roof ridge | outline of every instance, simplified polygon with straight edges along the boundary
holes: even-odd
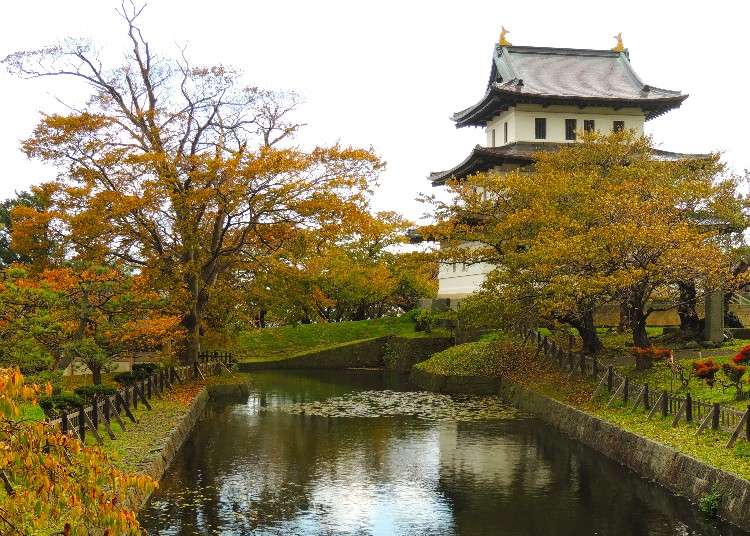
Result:
[[[608,49],[596,49],[584,48],[562,47],[535,46],[514,45],[507,47],[502,47],[508,49],[509,52],[516,53],[539,53],[562,54],[573,52],[578,53],[586,53],[590,55],[600,55],[614,57],[620,55],[626,54],[626,52],[619,52]]]

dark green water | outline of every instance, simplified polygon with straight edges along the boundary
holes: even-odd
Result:
[[[291,402],[307,402],[358,391],[378,389],[409,390],[409,386],[371,370],[327,373],[261,372],[253,374],[251,396],[213,402],[140,517],[149,534],[372,535],[702,535],[745,535],[732,527],[709,523],[688,503],[643,480],[604,457],[564,437],[532,417],[463,422],[422,420],[408,416],[364,418],[293,415],[277,409]]]

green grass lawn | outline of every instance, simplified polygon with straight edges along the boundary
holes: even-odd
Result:
[[[399,317],[386,317],[378,319],[335,323],[322,323],[266,328],[241,332],[237,343],[239,359],[243,361],[268,361],[288,358],[298,354],[350,342],[391,335],[406,337],[422,337],[440,334],[447,335],[447,331],[436,329],[430,334],[415,331],[413,321],[405,315]]]

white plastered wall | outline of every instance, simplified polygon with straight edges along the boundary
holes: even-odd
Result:
[[[612,132],[614,121],[623,121],[625,129],[631,129],[638,133],[642,133],[645,119],[643,112],[636,108],[623,108],[619,109],[600,107],[589,107],[581,109],[575,106],[549,106],[545,108],[539,105],[517,105],[502,113],[488,122],[486,128],[487,146],[492,146],[492,128],[496,131],[495,146],[501,146],[505,144],[503,134],[504,123],[508,122],[508,143],[513,143],[518,141],[533,142],[537,141],[556,142],[569,142],[565,138],[565,119],[577,119],[577,130],[583,130],[584,120],[594,120],[596,130],[603,133]],[[535,118],[546,118],[546,138],[540,141],[535,138]]]

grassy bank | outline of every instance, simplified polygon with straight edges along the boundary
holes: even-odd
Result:
[[[682,423],[676,428],[671,427],[672,417],[663,418],[656,413],[649,421],[642,410],[634,411],[616,406],[606,407],[607,399],[603,396],[590,400],[596,384],[592,380],[578,376],[571,377],[548,362],[538,358],[530,344],[523,346],[520,340],[505,336],[504,340],[470,343],[456,346],[435,355],[430,359],[415,366],[434,374],[465,376],[485,375],[506,377],[527,388],[573,406],[581,410],[606,420],[625,429],[674,448],[686,454],[726,471],[750,480],[750,444],[741,439],[733,449],[724,448],[728,438],[728,433],[710,430],[696,437],[696,426]]]
[[[404,337],[422,337],[448,333],[434,329],[432,334],[415,331],[415,325],[412,319],[406,315],[398,317],[386,317],[378,319],[335,323],[323,323],[276,327],[241,332],[237,342],[238,358],[243,361],[268,361],[289,358],[300,354],[356,341],[392,335]]]

